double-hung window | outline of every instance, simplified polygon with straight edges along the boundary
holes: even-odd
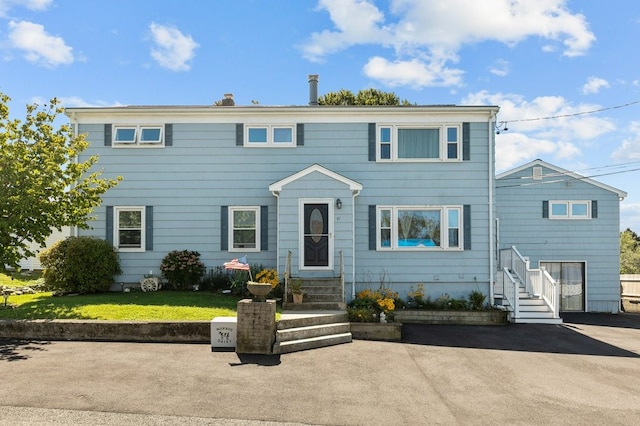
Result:
[[[295,125],[246,125],[245,140],[245,145],[253,147],[290,147],[296,145],[295,136],[296,138]]]
[[[455,125],[432,125],[428,126],[398,125],[377,125],[377,160],[382,161],[461,161],[461,125]]]
[[[114,207],[114,245],[121,251],[145,251],[145,207]]]
[[[549,219],[591,219],[591,201],[549,201]]]
[[[244,206],[240,207],[229,207],[229,214],[230,222],[228,239],[230,251],[260,251],[260,206],[255,206],[247,207]]]
[[[378,240],[377,249],[382,250],[430,250],[435,249],[462,250],[461,222],[462,218],[462,206],[379,206],[377,210],[377,224]]]
[[[146,147],[159,146],[164,146],[163,135],[163,126],[121,125],[115,125],[113,133],[113,146],[144,146]]]

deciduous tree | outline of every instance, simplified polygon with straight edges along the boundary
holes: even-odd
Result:
[[[404,105],[402,106],[412,105],[406,100],[401,100],[394,92],[385,92],[371,88],[362,90],[355,94],[350,91],[345,89],[335,92],[330,92],[318,98],[319,105]]]
[[[91,170],[98,160],[96,155],[83,162],[76,161],[78,155],[89,146],[84,135],[75,135],[70,126],[65,124],[58,127],[54,124],[55,119],[63,110],[56,99],[52,99],[48,105],[41,106],[34,104],[26,105],[26,117],[24,121],[10,118],[9,109],[10,97],[0,92],[0,272],[7,267],[18,267],[20,259],[35,255],[28,245],[33,241],[42,247],[54,228],[60,230],[64,226],[87,227],[87,222],[93,209],[101,204],[101,195],[116,185],[121,178],[103,179],[100,171]]]
[[[620,274],[640,274],[640,237],[634,232],[628,228],[626,230],[620,233]]]

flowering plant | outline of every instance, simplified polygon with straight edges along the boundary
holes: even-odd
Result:
[[[206,270],[205,266],[200,260],[200,252],[184,250],[182,251],[172,251],[168,253],[162,261],[160,268],[163,277],[167,279],[172,289],[186,289],[199,282],[200,279]]]
[[[364,290],[358,293],[353,301],[349,305],[347,310],[349,315],[349,320],[355,322],[377,322],[380,314],[384,312],[386,317],[390,320],[392,318],[398,298],[398,294],[386,288],[381,288],[375,291],[368,289]]]
[[[267,283],[271,284],[272,289],[276,287],[279,283],[279,279],[277,271],[274,269],[263,269],[256,274],[256,281],[260,283]]]

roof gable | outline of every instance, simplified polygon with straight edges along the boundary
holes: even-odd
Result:
[[[312,173],[317,172],[343,183],[353,191],[361,191],[363,186],[359,183],[321,166],[317,164],[314,164],[306,168],[285,178],[273,183],[269,187],[270,192],[278,192],[282,190],[284,186]]]
[[[620,199],[624,198],[628,195],[626,192],[605,184],[586,177],[551,164],[539,159],[538,159],[497,175],[496,180],[503,179],[532,167],[539,166],[550,169],[559,174],[571,177],[572,178],[592,185],[617,194]]]

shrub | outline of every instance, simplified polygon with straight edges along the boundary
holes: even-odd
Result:
[[[40,259],[44,269],[43,278],[48,289],[72,293],[94,293],[108,291],[114,280],[114,276],[122,272],[120,266],[118,254],[112,245],[105,240],[87,237],[68,237],[54,245],[40,254]]]
[[[200,252],[184,250],[182,251],[172,251],[167,254],[160,265],[160,269],[164,278],[168,280],[168,285],[169,289],[178,290],[190,289],[194,285],[199,283],[200,279],[206,270],[205,266],[200,260]]]
[[[484,294],[479,291],[475,291],[471,292],[469,296],[469,308],[472,310],[480,310],[484,309],[484,304],[486,297]]]
[[[217,267],[210,269],[206,275],[201,278],[200,285],[200,289],[204,291],[213,291],[217,292],[230,289],[231,285],[231,281],[228,274],[224,272],[222,267],[218,266]]]

